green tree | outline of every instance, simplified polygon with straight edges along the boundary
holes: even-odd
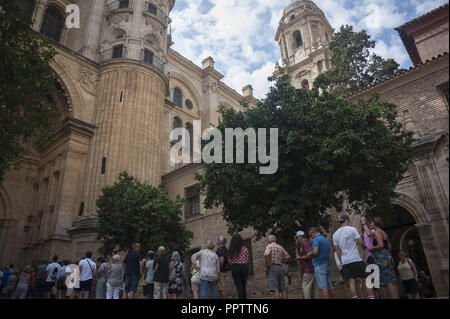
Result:
[[[221,109],[222,119],[218,126],[223,135],[225,128],[279,128],[279,169],[274,175],[259,175],[260,164],[222,164],[216,163],[206,164],[204,173],[195,177],[199,180],[201,191],[205,197],[205,207],[221,206],[231,234],[249,227],[253,228],[258,238],[272,232],[292,241],[292,234],[300,226],[306,229],[313,225],[320,225],[326,230],[330,222],[326,209],[330,208],[342,209],[346,202],[354,212],[368,211],[381,207],[388,207],[395,195],[394,190],[407,168],[407,161],[410,157],[411,133],[403,131],[396,119],[396,105],[380,101],[377,96],[354,103],[335,94],[324,91],[297,89],[291,86],[286,75],[282,75],[263,101],[257,107],[239,113],[231,109]]]
[[[115,252],[129,250],[133,242],[139,242],[144,249],[157,249],[160,245],[164,245],[168,251],[176,250],[183,254],[188,247],[193,234],[181,224],[181,209],[184,201],[178,196],[175,200],[170,200],[167,193],[162,187],[156,188],[151,185],[140,182],[123,171],[119,177],[119,181],[112,185],[102,189],[102,195],[97,199],[98,229],[98,239],[102,241],[102,246],[98,251],[106,257]]]
[[[0,183],[4,177],[5,173],[17,158],[25,154],[26,144],[40,139],[47,134],[52,126],[59,117],[58,112],[48,101],[48,95],[56,90],[56,75],[51,68],[50,64],[56,52],[44,38],[30,28],[32,21],[16,0],[0,0],[0,124]]]
[[[316,78],[315,85],[322,88],[333,91],[342,95],[350,94],[365,88],[377,81],[385,79],[393,75],[397,72],[399,65],[394,59],[384,59],[375,53],[371,53],[371,49],[375,48],[375,43],[365,30],[356,33],[351,25],[341,26],[339,31],[334,34],[329,46],[332,56],[331,60],[332,68],[324,72]]]

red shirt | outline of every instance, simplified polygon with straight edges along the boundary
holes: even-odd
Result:
[[[301,275],[305,274],[314,274],[314,268],[311,259],[305,259],[307,260],[302,260],[300,261],[301,269]],[[311,250],[312,244],[308,239],[304,240],[302,246],[300,247],[299,254],[300,257],[306,256]]]

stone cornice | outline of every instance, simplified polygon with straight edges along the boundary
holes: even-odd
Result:
[[[93,136],[94,132],[97,127],[94,125],[75,118],[70,116],[68,116],[58,124],[55,130],[54,130],[46,141],[38,146],[37,149],[40,153],[47,151],[51,148],[55,148],[64,143],[64,140],[68,137],[73,133],[84,136],[89,139]],[[59,141],[58,145],[53,145],[52,141]]]

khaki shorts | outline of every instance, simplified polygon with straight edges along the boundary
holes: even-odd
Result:
[[[224,291],[225,289],[225,283],[226,273],[223,273],[219,272],[219,277],[218,281],[216,285],[216,290],[219,291]]]
[[[195,291],[200,292],[201,288],[201,287],[200,283],[192,282],[191,283],[191,287],[192,291]]]

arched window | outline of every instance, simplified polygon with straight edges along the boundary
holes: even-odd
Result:
[[[293,36],[294,38],[295,43],[296,47],[299,47],[303,45],[302,37],[300,31],[296,31]]]
[[[19,3],[24,9],[25,13],[29,16],[31,17],[34,11],[35,5],[35,0],[20,0]]]
[[[175,89],[174,87],[173,98],[173,103],[177,106],[181,108],[182,108],[182,91],[177,86]]]
[[[45,12],[41,27],[40,32],[44,35],[56,41],[59,41],[63,28],[64,18],[57,8],[51,6],[47,8],[46,12]]]
[[[309,84],[308,80],[303,80],[301,83],[301,88],[304,89],[305,89],[309,90]]]
[[[182,128],[182,123],[180,119],[176,117],[173,119],[173,123],[172,128],[174,130],[178,128]],[[172,136],[172,143],[176,143],[181,141],[182,140],[182,136],[180,135],[178,136]]]
[[[191,100],[187,99],[185,102],[186,107],[190,110],[194,109],[193,108],[193,104]]]

